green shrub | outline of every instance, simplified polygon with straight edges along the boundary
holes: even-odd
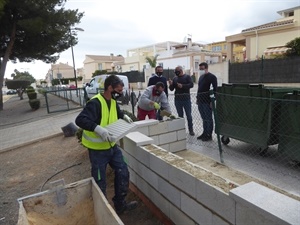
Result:
[[[30,107],[34,110],[36,110],[40,108],[40,100],[38,99],[30,99],[29,101]]]
[[[28,86],[26,89],[27,94],[29,92],[35,92],[34,88],[32,86]]]
[[[28,97],[30,100],[35,99],[37,99],[37,94],[34,90],[34,92],[27,92]]]
[[[46,94],[47,90],[46,90],[42,88],[40,88],[39,90],[38,88],[38,93],[42,94],[44,97]]]

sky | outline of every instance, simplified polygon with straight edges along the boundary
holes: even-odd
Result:
[[[275,21],[282,17],[276,12],[295,7],[300,6],[300,0],[208,0],[204,1],[194,0],[187,0],[174,2],[169,0],[154,0],[150,1],[132,0],[115,0],[110,1],[88,0],[68,0],[64,7],[67,9],[77,9],[81,12],[84,12],[84,16],[76,27],[84,29],[84,31],[78,31],[78,44],[73,47],[75,62],[75,68],[82,68],[84,59],[86,55],[109,55],[112,53],[115,55],[121,54],[125,57],[128,49],[141,47],[167,41],[183,42],[186,37],[191,37],[192,41],[204,44],[221,41],[225,41],[225,37],[240,33],[244,29]],[[5,74],[5,78],[11,78],[11,75],[15,69],[21,72],[27,71],[37,79],[44,79],[51,65],[38,61],[28,63],[19,63],[15,64],[8,62]],[[61,53],[60,57],[56,63],[65,63],[73,66],[71,48]]]

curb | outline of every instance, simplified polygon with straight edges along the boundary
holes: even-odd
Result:
[[[13,150],[17,148],[23,147],[37,142],[49,139],[50,138],[56,137],[64,134],[62,133],[64,132],[60,132],[60,133],[53,134],[46,137],[40,138],[38,139],[34,139],[27,142],[18,144],[13,146],[8,147],[0,150],[0,154],[5,152]]]

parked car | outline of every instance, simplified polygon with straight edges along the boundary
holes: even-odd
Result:
[[[72,84],[72,85],[69,86],[69,89],[76,89],[76,86]]]
[[[12,95],[17,94],[17,91],[13,89],[8,89],[10,90],[7,90],[6,94],[8,95]]]

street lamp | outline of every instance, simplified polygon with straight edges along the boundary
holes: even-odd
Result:
[[[75,62],[74,58],[73,43],[73,39],[70,40],[72,40],[72,43],[71,47],[72,55],[73,65],[73,69],[75,81],[76,90],[77,88],[77,79],[76,75]],[[70,35],[71,37],[72,39],[72,34],[71,31],[73,30],[80,31],[84,31],[84,29],[76,27],[74,28],[70,28]]]

